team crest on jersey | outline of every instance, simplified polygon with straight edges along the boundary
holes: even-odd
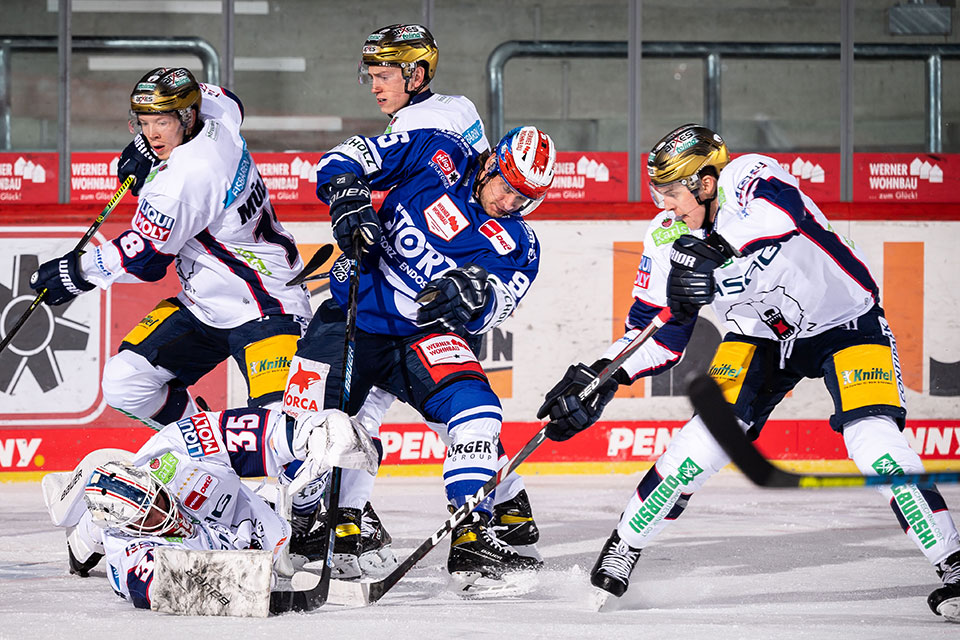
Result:
[[[498,221],[491,219],[484,223],[480,228],[481,233],[489,239],[495,251],[501,255],[506,255],[512,252],[517,246],[516,242],[502,226]]]
[[[444,150],[438,150],[433,156],[429,164],[436,170],[448,188],[453,186],[460,181],[461,176],[458,172],[452,159]]]
[[[429,231],[447,241],[451,240],[462,231],[470,226],[470,222],[454,203],[448,195],[444,194],[424,210],[424,214]]]
[[[184,506],[195,511],[199,509],[213,492],[219,481],[209,474],[204,474],[197,481],[186,497],[183,502]]]
[[[160,212],[151,205],[145,199],[141,199],[132,224],[133,228],[145,237],[162,242],[167,241],[175,223],[175,218]]]
[[[220,453],[221,449],[217,440],[214,427],[210,422],[206,414],[200,413],[176,422],[181,433],[189,455],[194,458],[201,458],[208,455]]]
[[[331,270],[330,274],[336,281],[341,283],[346,282],[349,277],[350,267],[350,261],[345,254],[342,254],[335,262]]]

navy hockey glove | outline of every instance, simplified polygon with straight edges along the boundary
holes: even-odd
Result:
[[[135,181],[129,190],[135,195],[139,195],[154,164],[160,160],[151,147],[145,135],[140,133],[124,149],[120,157],[117,170],[118,179],[122,183],[131,175],[135,175]]]
[[[352,258],[352,239],[355,233],[360,233],[365,248],[360,253],[365,253],[366,248],[379,244],[382,232],[378,217],[371,204],[371,194],[370,187],[363,178],[350,173],[345,173],[333,177],[328,184],[329,191],[330,211],[334,235],[339,248],[348,258]]]
[[[715,292],[715,281],[713,273],[726,259],[720,251],[703,240],[692,235],[687,234],[679,237],[673,244],[670,254],[671,269],[668,277],[667,294],[670,309],[674,319],[681,324],[686,324],[695,319],[700,308],[713,300]]]
[[[47,293],[43,301],[50,305],[59,305],[68,302],[82,293],[94,289],[95,285],[88,282],[80,275],[79,266],[79,254],[75,252],[70,252],[63,257],[43,263],[31,276],[29,286],[37,292],[46,289]]]
[[[591,368],[581,363],[570,366],[561,380],[546,394],[544,402],[537,414],[538,420],[549,416],[550,420],[546,428],[546,437],[555,441],[565,441],[594,424],[600,417],[604,408],[613,398],[619,386],[620,370],[603,384],[590,396],[584,401],[580,400],[579,393],[598,376],[596,372],[602,370],[610,361],[604,359],[596,362]]]
[[[415,301],[421,304],[417,314],[417,325],[422,328],[437,325],[447,332],[455,332],[461,330],[469,322],[481,316],[493,294],[487,272],[478,265],[469,264],[462,267],[448,271],[442,276],[428,283],[421,291]]]

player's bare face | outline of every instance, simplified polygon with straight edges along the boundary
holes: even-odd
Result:
[[[683,222],[692,230],[700,229],[703,225],[706,212],[704,206],[698,202],[693,193],[683,183],[675,182],[665,185],[657,186],[651,185],[651,190],[658,205],[665,210],[672,210],[676,220]]]
[[[376,66],[369,66],[370,80],[372,84],[371,91],[375,97],[380,110],[387,115],[391,115],[407,105],[410,97],[405,90],[405,83],[401,69],[396,67]]]
[[[139,114],[137,118],[139,124],[151,147],[160,160],[167,160],[174,149],[184,142],[185,130],[178,117],[171,114],[163,114],[149,115]]]

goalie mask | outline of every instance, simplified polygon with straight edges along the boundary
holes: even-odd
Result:
[[[659,208],[664,208],[664,200],[660,190],[677,183],[687,188],[697,199],[699,204],[706,204],[710,200],[702,196],[700,175],[711,166],[718,174],[730,161],[729,153],[725,142],[718,134],[707,128],[696,124],[686,124],[669,133],[658,142],[649,154],[647,165],[650,182],[650,194]]]
[[[190,71],[185,68],[171,68],[159,67],[149,72],[139,80],[130,96],[130,113],[132,125],[136,125],[138,115],[157,115],[165,113],[175,113],[183,126],[189,132],[196,121],[196,115],[200,105],[201,97],[200,86]]]
[[[544,200],[553,181],[556,157],[555,146],[550,136],[533,126],[512,128],[498,143],[492,152],[495,156],[495,161],[490,169],[485,172],[482,168],[474,187],[474,194],[477,199],[484,186],[494,177],[500,175],[513,193],[522,198],[522,203],[515,212],[522,216],[529,214]]]
[[[117,529],[134,536],[166,536],[189,535],[193,534],[193,526],[179,510],[174,500],[165,487],[148,472],[125,462],[115,461],[100,465],[91,473],[84,490],[84,499],[96,525],[106,529]]]
[[[360,84],[370,83],[369,66],[391,66],[400,68],[404,80],[406,92],[412,95],[419,92],[430,83],[436,72],[439,52],[436,42],[428,29],[420,24],[395,24],[379,29],[371,34],[364,43],[358,74]],[[417,86],[411,87],[415,69],[419,66],[424,69],[424,80]]]

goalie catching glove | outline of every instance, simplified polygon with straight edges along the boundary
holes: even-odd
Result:
[[[561,380],[546,394],[544,402],[537,414],[538,420],[549,416],[550,421],[546,429],[546,436],[553,441],[565,441],[594,424],[600,417],[604,408],[613,398],[621,382],[630,383],[625,374],[619,369],[590,396],[586,400],[580,401],[579,393],[598,376],[597,371],[601,371],[610,361],[603,358],[589,367],[581,363],[569,367]]]
[[[338,410],[326,410],[318,413],[305,412],[296,419],[291,447],[295,457],[305,462],[288,487],[291,495],[332,467],[359,469],[365,470],[371,475],[376,475],[379,463],[379,455],[369,435],[359,421]]]
[[[480,317],[494,294],[486,270],[477,265],[468,264],[464,266],[448,271],[442,276],[428,283],[417,296],[416,301],[421,304],[417,312],[417,325],[422,328],[428,328],[435,324],[443,332],[458,332],[468,323]]]
[[[352,244],[354,234],[359,233],[363,244],[360,259],[368,248],[379,244],[382,234],[379,219],[371,204],[371,189],[363,178],[350,173],[344,173],[333,177],[328,184],[330,212],[334,235],[338,246],[348,258],[354,258]]]
[[[713,271],[725,262],[726,258],[721,252],[700,238],[687,234],[679,237],[673,244],[670,254],[671,269],[668,278],[667,294],[670,309],[674,319],[681,324],[687,324],[696,318],[700,308],[713,301],[716,286]]]

